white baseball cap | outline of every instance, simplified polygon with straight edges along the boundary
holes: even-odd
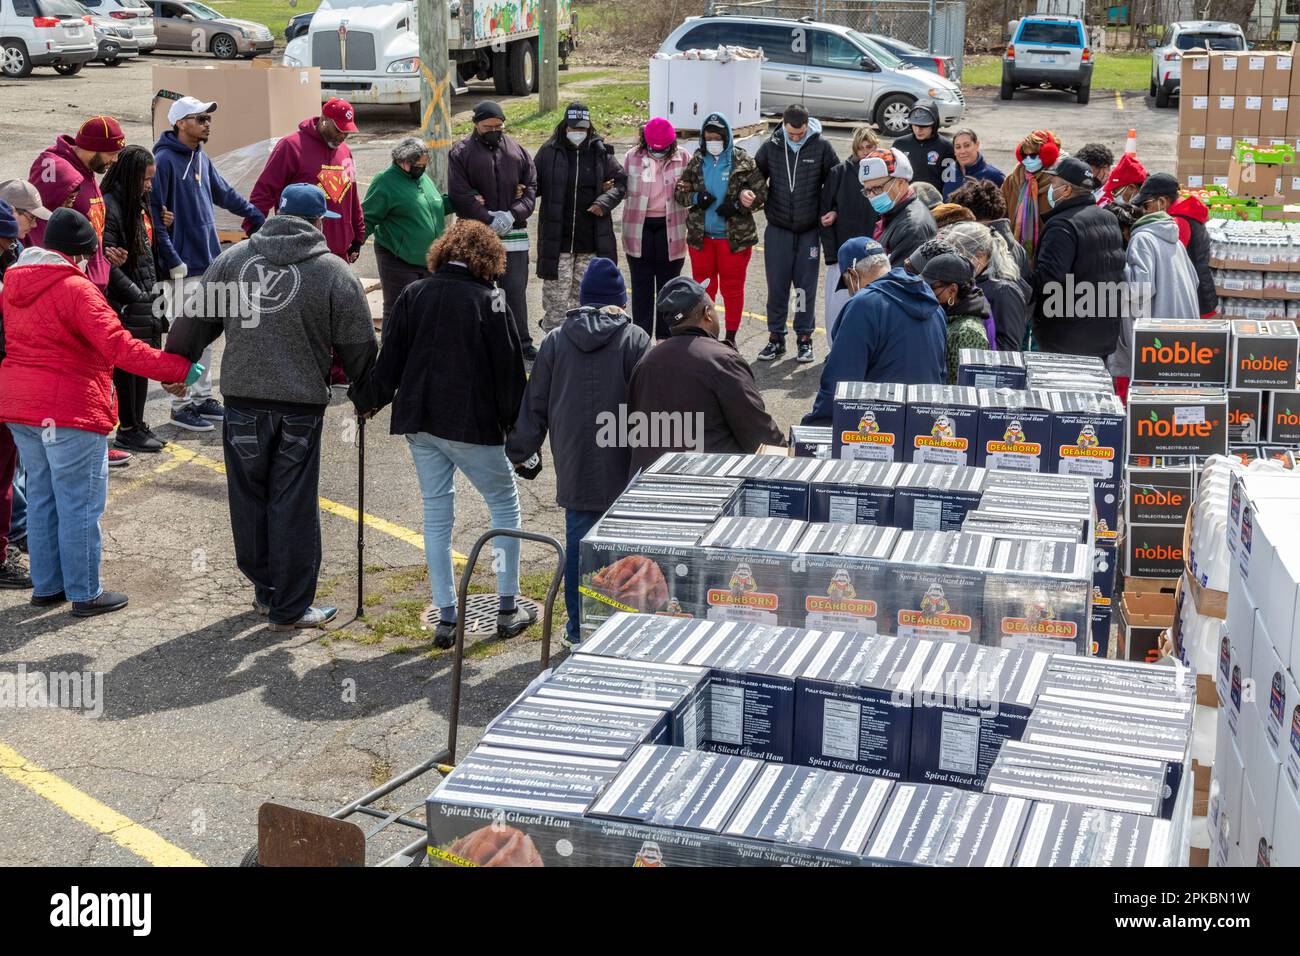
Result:
[[[217,108],[217,102],[205,102],[191,96],[184,96],[172,103],[168,111],[168,121],[174,125],[182,119],[196,114],[214,112]]]
[[[896,148],[872,150],[859,164],[858,177],[860,182],[886,177],[900,179],[910,182],[913,177],[913,171],[908,156]]]

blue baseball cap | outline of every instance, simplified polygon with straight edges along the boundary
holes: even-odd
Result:
[[[854,237],[845,241],[838,250],[838,266],[840,270],[840,277],[836,289],[846,288],[845,274],[856,266],[861,261],[870,257],[885,254],[882,246],[873,239],[866,237]]]
[[[321,218],[334,219],[341,218],[340,214],[328,211],[326,193],[318,186],[313,184],[297,183],[285,187],[281,194],[277,212],[310,220]]]

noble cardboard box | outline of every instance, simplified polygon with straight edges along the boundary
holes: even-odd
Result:
[[[833,458],[890,462],[911,460],[901,443],[905,424],[906,385],[865,382],[839,382],[836,387],[832,416]]]
[[[1135,383],[1175,383],[1205,385],[1224,385],[1227,381],[1231,323],[1225,320],[1203,320],[1141,319],[1134,320],[1131,379]]]
[[[479,746],[461,759],[454,770],[426,800],[430,866],[564,866],[600,864],[600,845],[588,840],[581,815],[623,765],[616,760]]]
[[[1209,91],[1209,86],[1211,62],[1209,56],[1204,54],[1184,55],[1181,60],[1181,72],[1179,92],[1180,98],[1185,98],[1197,95],[1207,95]]]
[[[1295,321],[1285,320],[1255,321],[1251,320],[1235,320],[1233,324],[1233,361],[1231,386],[1235,388],[1294,389],[1296,385],[1297,346],[1300,340]]]
[[[1267,427],[1262,417],[1264,410],[1263,403],[1264,391],[1256,389],[1230,389],[1228,393],[1229,403],[1229,444],[1255,444],[1265,437]]]
[[[975,464],[981,467],[1019,471],[1040,472],[1049,458],[1052,424],[1049,395],[1043,392],[988,388],[978,390],[980,403],[978,445]]]
[[[1275,444],[1294,446],[1300,445],[1300,391],[1295,390],[1283,391],[1271,392],[1268,419],[1268,441]]]
[[[813,659],[796,681],[798,695],[795,707],[794,762],[802,765],[900,780],[908,777],[913,693],[935,644],[847,632],[828,633]]]
[[[1244,63],[1244,55],[1216,51],[1209,54],[1210,67],[1208,83],[1208,92],[1212,95],[1233,94],[1237,92]]]
[[[174,101],[182,96],[193,96],[205,102],[216,102],[221,111],[211,129],[211,135],[203,150],[219,164],[222,155],[246,146],[293,133],[304,118],[319,115],[322,101],[319,69],[314,67],[284,67],[265,65],[265,61],[255,60],[248,62],[227,62],[188,66],[156,64],[152,66],[152,86],[155,91],[152,113],[155,140],[172,127],[166,113]]]
[[[1194,466],[1176,467],[1129,467],[1126,485],[1126,524],[1171,524],[1181,528],[1185,523],[1192,499],[1196,473]]]
[[[1014,863],[1018,867],[1164,867],[1172,864],[1176,849],[1173,845],[1171,823],[1167,820],[1074,805],[1035,802]]]
[[[1048,654],[945,643],[936,648],[913,698],[912,733],[909,780],[979,790],[1003,743],[1021,739],[1045,670]]]
[[[1227,394],[1223,388],[1203,387],[1185,387],[1133,386],[1128,397],[1129,428],[1128,433],[1128,451],[1135,455],[1187,455],[1199,457],[1226,453],[1228,430]]]
[[[959,465],[975,465],[979,413],[979,399],[977,390],[971,387],[926,384],[908,386],[904,460],[922,464]]]

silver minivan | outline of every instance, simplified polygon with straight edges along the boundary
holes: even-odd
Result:
[[[761,107],[764,113],[778,113],[792,103],[800,103],[818,118],[872,121],[891,137],[908,131],[907,114],[916,101],[932,101],[943,127],[959,123],[966,107],[959,85],[932,72],[908,65],[863,34],[840,25],[806,20],[723,15],[688,18],[661,43],[660,52],[665,54],[694,49],[711,49],[724,45],[763,49],[765,57],[761,73],[762,92]]]

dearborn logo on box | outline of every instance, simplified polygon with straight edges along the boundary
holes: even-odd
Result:
[[[710,606],[748,607],[763,610],[775,611],[779,605],[779,598],[777,594],[759,592],[757,583],[748,564],[742,563],[736,566],[727,588],[710,588],[707,593],[707,601]]]
[[[935,628],[957,632],[969,632],[972,628],[973,622],[970,616],[952,612],[941,584],[935,582],[930,585],[921,599],[919,610],[900,608],[897,613],[898,625],[922,628]]]

